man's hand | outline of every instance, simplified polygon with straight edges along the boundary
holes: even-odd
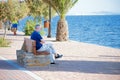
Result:
[[[44,44],[45,42],[40,41],[42,42],[39,43]]]
[[[43,40],[42,39],[40,43],[43,44],[46,42]]]

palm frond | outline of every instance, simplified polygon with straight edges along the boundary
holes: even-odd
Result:
[[[61,18],[64,18],[66,13],[69,11],[67,10],[70,10],[75,4],[78,0],[42,0],[52,6]]]

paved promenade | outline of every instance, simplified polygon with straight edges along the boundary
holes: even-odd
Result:
[[[54,38],[46,38],[44,39],[48,42],[54,43],[53,44],[55,48],[58,53],[62,53],[64,55],[63,58],[56,60],[56,64],[50,64],[49,66],[41,67],[33,67],[25,68],[21,65],[17,63],[16,58],[16,50],[22,49],[21,48],[23,43],[24,37],[30,37],[28,36],[24,36],[24,34],[19,32],[18,33],[15,37],[11,32],[7,32],[7,37],[5,38],[11,41],[11,43],[9,47],[0,47],[0,80],[120,80],[120,49],[118,49],[107,47],[96,45],[78,42],[74,41],[60,42],[56,42]],[[1,29],[0,32],[0,38],[3,34],[3,32]]]

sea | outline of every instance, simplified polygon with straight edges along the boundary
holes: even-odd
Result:
[[[82,15],[78,16],[66,16],[66,20],[68,21],[69,37],[70,40],[73,40],[81,42],[94,44],[104,46],[115,48],[119,48],[120,50],[120,15]],[[52,37],[55,37],[56,35],[57,23],[59,19],[59,16],[55,16],[57,17],[53,17],[51,21],[51,33]],[[19,21],[20,23],[18,29],[19,31],[23,31],[25,23],[28,19],[31,19],[31,17],[27,17]],[[48,31],[48,30],[46,27],[44,30],[46,34],[44,35],[47,35]],[[43,25],[43,22],[42,23]]]

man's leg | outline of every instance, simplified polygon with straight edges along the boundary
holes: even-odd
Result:
[[[55,49],[54,49],[52,44],[50,43],[45,43],[50,49],[51,47],[51,51],[53,55],[54,53],[55,58],[60,58],[64,55],[58,54],[56,53]]]
[[[55,49],[54,49],[52,44],[50,43],[46,43],[44,44],[48,46],[46,47],[49,47],[53,55],[54,54],[55,56],[56,52]]]
[[[50,54],[50,59],[51,63],[54,63],[55,61],[55,54],[54,56],[55,52],[54,54],[55,51],[52,50],[49,45],[45,44],[43,44],[43,46],[38,50],[36,51],[48,51]]]

